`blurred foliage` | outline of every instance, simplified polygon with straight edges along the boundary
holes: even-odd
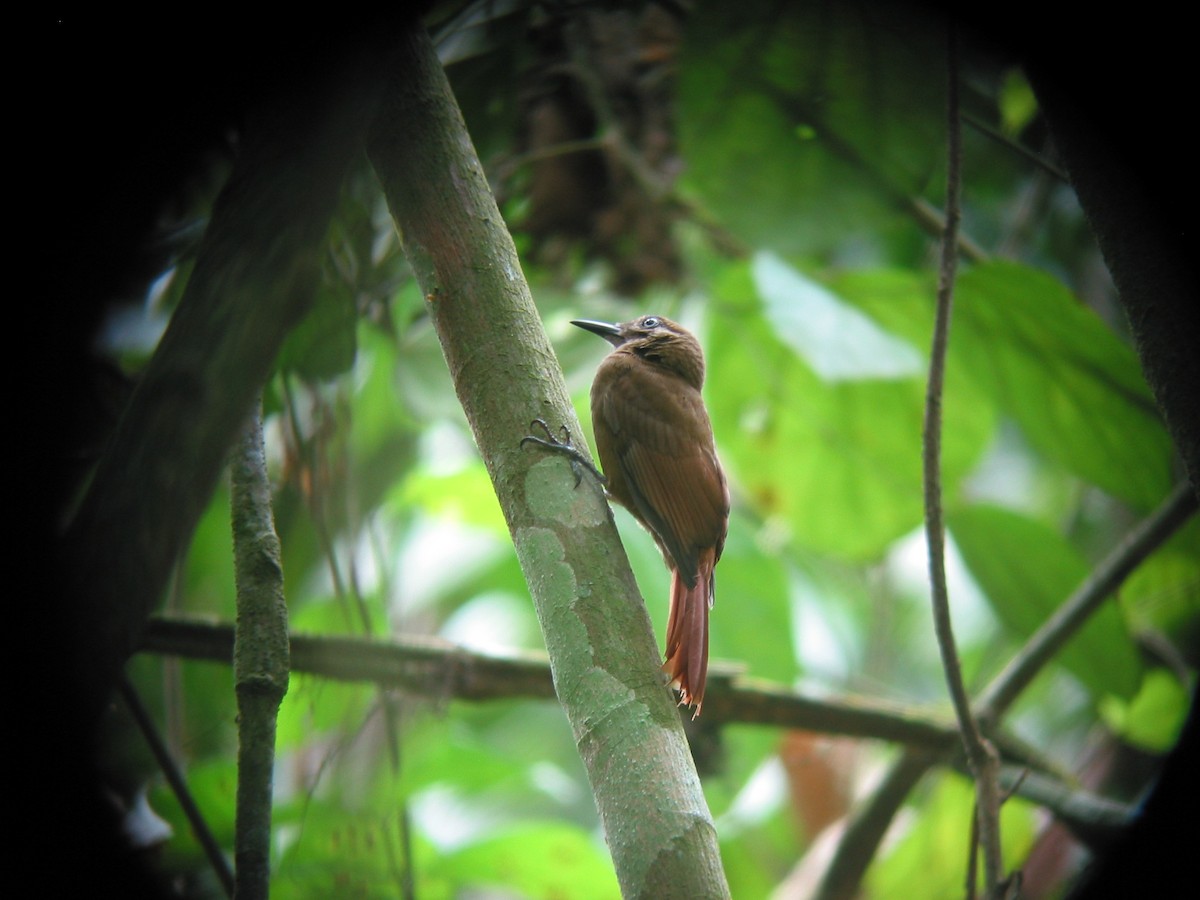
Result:
[[[855,688],[901,700],[945,703],[924,584],[920,439],[933,304],[935,231],[917,210],[941,201],[943,156],[943,30],[896,5],[702,1],[686,17],[675,4],[543,5],[515,1],[438,4],[431,19],[449,74],[525,260],[525,270],[586,428],[588,386],[604,346],[567,324],[571,317],[626,319],[653,308],[696,329],[709,355],[706,394],[735,501],[713,618],[712,655],[761,678],[824,690]],[[950,576],[961,652],[972,685],[984,684],[1178,476],[1169,443],[1114,309],[1113,292],[1070,190],[1002,141],[967,128],[964,222],[969,236],[992,257],[962,265],[950,342],[944,413],[944,497],[959,556]],[[331,235],[316,307],[285,346],[264,400],[292,629],[312,633],[439,635],[482,653],[540,648],[541,636],[494,497],[373,176],[364,166],[348,183]],[[506,701],[478,706],[295,675],[279,718],[275,894],[280,897],[401,896],[410,877],[417,897],[615,897],[618,892],[568,726],[555,703]],[[1170,748],[1189,700],[1200,650],[1200,529],[1193,523],[1152,557],[1040,678],[1016,710],[1015,727],[1073,772],[1094,743],[1126,741],[1156,753]],[[825,757],[826,768],[792,764],[777,730],[724,727],[704,778],[734,896],[767,897],[815,845],[811,804],[835,775],[846,783],[821,821],[836,819],[889,755],[872,744]],[[220,839],[231,837],[236,713],[227,669],[140,657],[133,668]],[[898,896],[918,880],[926,897],[959,896],[973,795],[959,776],[941,773],[925,780],[868,876],[867,896]],[[197,530],[169,611],[230,619],[234,616],[227,492],[219,491]],[[970,113],[1012,140],[1041,145],[1037,104],[1017,69],[968,45],[964,76]],[[620,510],[616,519],[659,635],[665,625],[667,576],[651,540]],[[158,785],[150,802],[174,829],[162,859],[202,897],[216,891],[173,799]],[[1015,867],[1037,840],[1040,818],[1015,800],[1004,810],[1005,848]],[[172,305],[188,268],[187,254],[145,313],[154,322]],[[127,335],[111,344],[131,368],[149,351]]]

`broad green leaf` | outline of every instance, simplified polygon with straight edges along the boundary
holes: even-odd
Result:
[[[1027,638],[1040,628],[1089,574],[1088,564],[1059,533],[1035,520],[998,507],[979,505],[950,513],[948,526],[970,571],[988,599],[1000,620],[1020,638]],[[1137,690],[1140,668],[1137,652],[1116,603],[1109,601],[1096,612],[1063,649],[1057,660],[1078,678],[1097,698],[1110,693],[1128,699]]]
[[[891,542],[917,526],[922,518],[921,434],[924,405],[924,377],[826,382],[781,337],[762,312],[748,266],[737,263],[715,286],[720,303],[713,306],[707,342],[710,373],[706,394],[720,450],[737,483],[764,517],[780,517],[795,539],[810,549],[853,560],[877,558]],[[943,462],[948,496],[980,457],[994,429],[993,412],[970,385],[960,378],[947,392],[943,408],[948,430]],[[888,302],[917,319],[928,316],[929,299],[916,289],[894,292]]]
[[[746,243],[787,254],[829,248],[850,234],[878,233],[905,219],[904,200],[940,180],[934,177],[943,155],[944,33],[908,8],[897,12],[884,5],[825,3],[797,4],[752,0],[738,4],[706,3],[690,17],[679,65],[679,127],[681,148],[688,164],[681,183]]]
[[[450,517],[464,524],[484,529],[507,538],[508,529],[486,469],[481,461],[476,461],[450,473],[440,473],[425,467],[414,469],[388,500],[389,504],[404,506],[419,506],[433,515]]]
[[[997,262],[971,269],[959,277],[950,343],[953,353],[974,360],[969,373],[1000,409],[1016,420],[1032,446],[1049,459],[1143,511],[1158,504],[1170,489],[1171,446],[1133,352],[1092,312],[1078,302],[1058,280],[1025,266]]]
[[[271,897],[302,899],[321,897],[393,898],[400,894],[401,871],[399,862],[404,854],[404,826],[399,808],[387,815],[366,815],[314,796],[283,810],[277,807],[274,817],[277,828],[284,837],[271,880]],[[416,834],[409,838],[415,856],[423,860],[428,853],[427,845]],[[417,875],[422,871],[420,865],[413,865]]]
[[[1194,518],[1171,541],[1139,566],[1121,587],[1120,598],[1134,631],[1150,629],[1160,632],[1182,648],[1200,647],[1200,523]]]
[[[754,257],[752,269],[758,291],[764,302],[765,311],[781,340],[802,356],[812,370],[828,382],[902,378],[921,374],[925,368],[921,354],[909,343],[886,332],[870,318],[822,285],[806,277],[770,252],[760,252]]]
[[[1169,489],[1171,448],[1134,354],[1096,315],[1079,303],[1058,281],[1035,269],[1011,263],[999,262],[970,268],[958,279],[948,350],[947,393],[956,391],[966,379],[994,407],[1017,423],[1030,444],[1048,460],[1143,510],[1158,504]],[[888,331],[924,347],[931,331],[932,307],[923,313],[903,299],[908,294],[925,292],[932,303],[933,286],[923,287],[920,277],[902,271],[861,271],[844,273],[830,280],[829,286],[848,302],[855,304]],[[946,412],[943,440],[954,441],[957,424]]]
[[[755,539],[752,522],[734,512],[725,549],[716,571],[716,598],[711,614],[711,659],[744,662],[747,674],[784,683],[793,682],[797,668],[796,653],[793,645],[789,589],[785,573],[778,557],[765,552]]]
[[[1030,84],[1018,68],[1008,72],[1000,88],[999,107],[1004,133],[1015,138],[1036,116],[1038,109],[1037,101]]]
[[[187,783],[191,798],[203,812],[206,824],[220,846],[232,847],[235,823],[235,802],[238,777],[236,760],[232,756],[223,758],[215,757],[188,766]],[[162,779],[149,792],[147,799],[151,809],[171,826],[173,834],[163,849],[163,862],[169,868],[186,869],[189,860],[202,861],[204,857],[202,849],[175,792]]]
[[[378,690],[370,684],[338,682],[300,673],[291,673],[288,692],[280,705],[277,718],[277,740],[279,748],[298,748],[308,746],[316,735],[331,735],[354,730],[377,699]]]

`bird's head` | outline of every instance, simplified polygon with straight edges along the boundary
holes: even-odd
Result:
[[[650,314],[642,316],[628,322],[615,324],[589,320],[571,320],[573,324],[600,336],[610,342],[617,352],[631,353],[651,363],[668,369],[678,374],[699,390],[703,384],[705,369],[703,354],[699,342],[689,331],[673,321],[662,316]]]

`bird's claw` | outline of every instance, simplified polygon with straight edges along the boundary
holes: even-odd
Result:
[[[538,426],[544,433],[546,438],[526,434],[519,443],[522,447],[527,443],[533,443],[566,455],[569,459],[577,488],[582,481],[583,469],[588,469],[601,485],[608,483],[606,477],[573,445],[570,433],[565,425],[560,426],[561,439],[555,437],[547,423],[542,418],[535,418],[530,425],[531,430]]]

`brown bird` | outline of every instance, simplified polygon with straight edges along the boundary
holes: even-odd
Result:
[[[714,570],[726,539],[730,501],[726,479],[716,454],[711,423],[701,397],[705,366],[700,344],[690,332],[663,316],[647,315],[621,325],[578,319],[571,323],[605,338],[614,348],[598,367],[591,392],[591,407],[596,445],[610,497],[625,506],[654,537],[672,574],[664,669],[679,690],[681,704],[694,706],[698,716],[704,699],[708,654],[708,620],[714,597]]]

